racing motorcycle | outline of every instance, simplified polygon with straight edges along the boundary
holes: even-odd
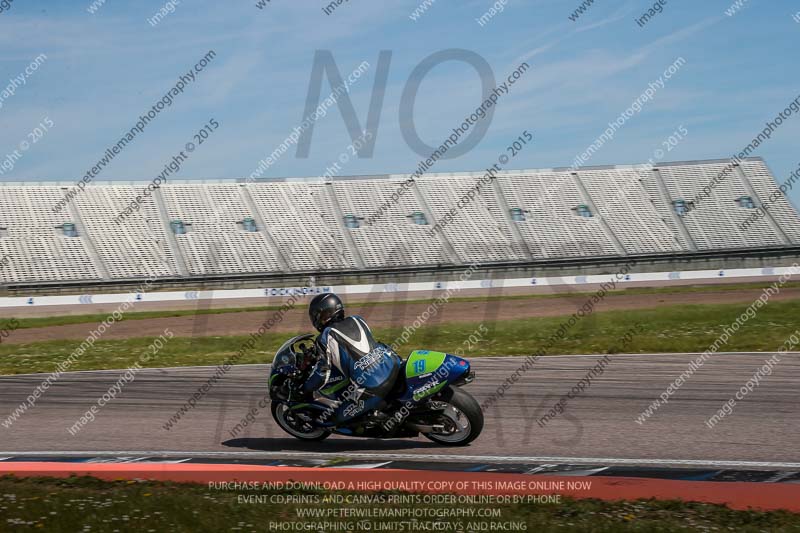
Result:
[[[379,344],[376,350],[385,351],[399,361],[399,371],[389,392],[383,396],[380,409],[367,410],[351,419],[341,421],[336,410],[341,408],[346,416],[356,413],[364,406],[364,398],[370,395],[362,384],[345,380],[327,387],[323,387],[310,398],[301,393],[302,387],[317,359],[313,335],[305,334],[291,338],[280,347],[273,360],[269,382],[272,415],[277,424],[290,435],[305,441],[320,441],[333,434],[373,438],[413,438],[421,434],[436,443],[449,446],[463,446],[477,438],[483,429],[483,413],[477,401],[460,387],[473,381],[474,375],[467,360],[451,354],[426,350],[414,350],[405,361],[385,344]]]

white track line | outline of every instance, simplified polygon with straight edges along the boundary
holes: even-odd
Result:
[[[343,452],[274,452],[262,451],[254,452],[216,451],[203,452],[191,451],[137,451],[122,450],[114,451],[0,451],[4,456],[29,457],[126,457],[146,456],[150,458],[167,457],[268,459],[273,458],[343,458],[374,461],[412,460],[439,461],[454,461],[516,463],[540,463],[637,466],[681,466],[727,468],[767,468],[800,469],[800,462],[738,461],[682,459],[653,459],[582,457],[524,456],[496,456],[429,454],[398,454]]]

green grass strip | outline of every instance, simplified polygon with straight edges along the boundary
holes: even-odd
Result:
[[[541,532],[567,531],[604,533],[645,532],[734,531],[748,533],[771,531],[800,531],[800,514],[784,512],[735,511],[719,505],[650,500],[624,501],[574,500],[564,498],[552,503],[441,503],[442,499],[430,503],[409,501],[414,495],[394,493],[359,493],[308,491],[241,490],[237,491],[215,490],[196,484],[137,481],[103,481],[89,477],[53,478],[17,478],[5,476],[0,479],[0,529],[11,531],[46,531],[54,533],[82,531],[147,531],[185,533],[232,531],[415,531],[411,518],[374,518],[379,513],[424,513],[418,522],[448,524],[448,529],[430,529],[438,531],[503,531],[492,524],[517,524],[514,530]],[[328,518],[300,518],[300,513],[310,511],[334,514]],[[453,509],[474,509],[475,517],[454,518]],[[385,528],[385,524],[405,522],[412,528]],[[330,525],[302,529],[304,524],[324,522]],[[280,524],[294,524],[297,529],[281,529]],[[345,503],[366,496],[372,499],[356,503]],[[343,516],[343,510],[361,516]],[[478,517],[479,510],[493,517]],[[387,504],[393,496],[397,503]]]
[[[652,309],[595,313],[580,320],[549,350],[548,354],[616,353],[621,339],[637,324],[642,331],[625,344],[624,351],[630,353],[671,352],[703,352],[718,336],[724,327],[734,321],[749,304],[663,306]],[[488,330],[477,343],[465,346],[465,340],[479,329],[481,322],[432,324],[420,327],[398,351],[405,357],[413,348],[463,353],[468,357],[499,355],[528,355],[536,352],[568,317],[540,317],[484,324]],[[740,329],[720,351],[775,351],[800,325],[800,300],[770,303]],[[146,365],[152,367],[217,365],[234,355],[247,340],[246,336],[174,337]],[[79,345],[81,341],[51,341],[19,345],[0,345],[0,374],[50,372]],[[119,369],[128,367],[138,360],[152,341],[151,337],[124,340],[98,341],[69,370]],[[269,363],[275,351],[292,333],[268,333],[236,363]],[[375,329],[376,336],[389,344],[402,333],[402,327]]]

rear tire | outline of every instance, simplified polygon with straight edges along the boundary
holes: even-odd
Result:
[[[287,413],[290,411],[288,405],[279,401],[271,401],[271,412],[274,419],[279,426],[286,432],[300,440],[309,442],[325,440],[332,433],[324,428],[313,428],[313,430],[305,432],[293,426],[290,422],[290,418],[287,419]]]
[[[456,409],[448,408],[446,416],[452,419],[452,423],[456,424],[455,416],[462,421],[466,420],[467,424],[463,424],[465,430],[459,435],[458,433],[447,435],[432,433],[423,434],[427,438],[436,443],[448,446],[465,446],[477,438],[483,429],[484,419],[480,405],[470,394],[458,388],[448,387],[441,395],[434,400],[448,404]]]

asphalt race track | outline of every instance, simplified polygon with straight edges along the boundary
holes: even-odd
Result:
[[[443,448],[423,438],[385,441],[332,437],[321,443],[306,444],[284,434],[273,421],[267,408],[257,407],[265,392],[268,365],[235,366],[170,430],[163,428],[169,419],[214,373],[214,368],[202,367],[141,370],[97,416],[74,436],[66,430],[121,378],[122,370],[67,373],[9,428],[0,425],[0,456],[31,452],[133,452],[153,455],[162,452],[231,452],[266,456],[320,458],[344,457],[437,460],[473,458],[646,465],[707,465],[797,469],[800,458],[800,355],[784,354],[772,372],[711,430],[704,422],[740,389],[771,354],[746,353],[713,355],[648,421],[638,425],[635,420],[697,356],[688,354],[613,355],[604,370],[580,396],[569,400],[564,412],[542,427],[536,422],[592,368],[602,356],[555,356],[540,359],[486,414],[486,425],[479,440],[464,448]],[[483,403],[522,362],[522,357],[473,358],[476,381],[465,388]],[[0,421],[4,421],[47,375],[43,374],[0,376]],[[252,408],[259,409],[255,422],[234,437],[230,432]]]

